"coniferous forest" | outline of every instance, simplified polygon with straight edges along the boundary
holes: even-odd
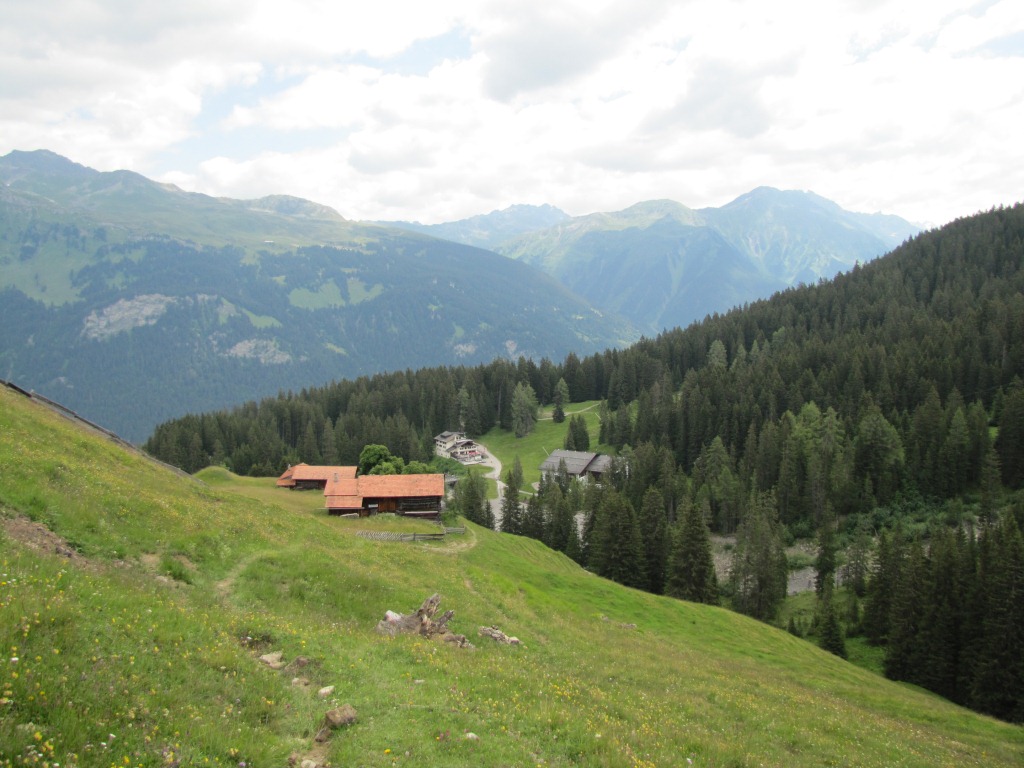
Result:
[[[846,629],[885,647],[885,674],[929,688],[955,701],[1009,720],[1024,721],[1024,248],[1024,209],[1020,205],[963,219],[910,240],[887,256],[825,282],[793,289],[620,350],[560,361],[498,360],[486,365],[396,372],[290,393],[227,411],[185,417],[160,425],[145,446],[149,453],[192,472],[214,462],[242,474],[275,475],[294,462],[356,464],[365,444],[383,444],[407,462],[430,460],[435,433],[459,427],[476,436],[497,425],[512,430],[515,388],[529,386],[540,402],[601,400],[601,433],[590,442],[614,447],[618,457],[603,487],[580,488],[560,476],[544,482],[532,501],[503,520],[503,530],[538,537],[602,575],[642,589],[710,603],[724,595],[735,609],[772,621],[786,593],[784,543],[795,538],[817,540],[822,645],[841,653],[842,637],[832,601],[838,545],[845,545],[844,585],[863,601],[863,612],[845,619]],[[708,543],[709,533],[736,535],[730,583],[717,585]],[[488,524],[479,485],[468,482],[453,501],[470,519]]]

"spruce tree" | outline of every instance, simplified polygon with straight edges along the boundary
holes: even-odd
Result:
[[[868,576],[870,569],[870,558],[872,545],[870,530],[870,521],[863,515],[858,518],[854,534],[847,551],[847,564],[845,570],[844,584],[848,584],[856,596],[862,598],[866,595]]]
[[[919,539],[911,542],[905,562],[901,566],[892,599],[890,622],[884,665],[885,675],[891,679],[921,683],[925,657],[919,636],[923,626],[925,602],[927,598],[927,565],[923,547]]]
[[[563,552],[570,558],[581,565],[585,564],[585,556],[581,539],[579,529],[575,515],[571,513],[568,501],[564,499],[563,504],[570,524],[567,528],[566,544]]]
[[[1002,471],[1003,484],[1011,488],[1024,487],[1024,389],[1020,385],[1020,380],[1016,379],[1013,387],[1004,399],[1002,413],[999,422],[999,430],[995,443]]]
[[[517,438],[524,437],[532,431],[537,419],[538,404],[535,392],[530,385],[520,382],[515,387],[512,394],[511,413],[511,420],[514,433]]]
[[[588,451],[590,447],[590,440],[585,418],[581,413],[570,417],[569,432],[571,433],[574,446],[573,450],[582,451]]]
[[[664,590],[667,561],[670,544],[670,534],[663,497],[660,491],[650,487],[644,495],[639,516],[639,522],[644,551],[647,579],[646,590],[656,594],[662,594]]]
[[[997,505],[1002,493],[1001,480],[1001,468],[998,454],[994,448],[990,446],[985,454],[981,472],[980,515],[982,523],[989,524],[995,522]]]
[[[492,527],[493,521],[488,521],[489,503],[485,497],[486,489],[483,481],[479,473],[471,472],[456,483],[453,493],[452,507],[468,521],[487,527]]]
[[[505,492],[502,496],[502,534],[513,534],[517,536],[522,534],[522,505],[519,500],[519,480],[514,471],[510,469],[505,475]]]
[[[565,419],[565,414],[564,407],[569,401],[569,390],[564,378],[560,378],[555,387],[553,397],[553,409],[552,418],[555,423],[562,423]]]
[[[739,528],[732,561],[731,582],[733,594],[733,606],[741,612],[763,621],[769,621],[774,618],[779,606],[786,596],[788,571],[773,494],[754,494],[751,500],[747,514]]]
[[[847,654],[844,635],[837,613],[833,595],[834,589],[831,583],[826,583],[819,599],[818,641],[821,648],[842,658],[847,658]]]
[[[709,604],[718,604],[718,586],[709,533],[703,511],[697,504],[691,502],[686,504],[683,516],[673,531],[672,544],[666,575],[666,594],[680,599]]]
[[[830,587],[835,584],[836,561],[836,554],[837,546],[835,541],[834,524],[834,518],[828,505],[826,503],[826,509],[818,537],[818,549],[815,564],[815,587],[817,596],[821,599],[824,594],[826,587]]]
[[[544,517],[540,495],[538,493],[530,496],[527,503],[525,512],[522,519],[521,534],[528,537],[543,541],[545,532]]]
[[[640,588],[646,585],[646,575],[642,539],[635,511],[630,503],[617,490],[607,490],[600,496],[587,565],[599,575],[625,585]]]
[[[982,571],[984,602],[981,637],[975,646],[977,655],[969,690],[970,706],[1000,718],[1016,722],[1024,722],[1024,598],[1024,538],[1013,515],[1005,511],[997,524],[986,530]]]
[[[904,553],[904,546],[901,532],[882,531],[879,537],[877,557],[867,588],[867,600],[864,612],[863,625],[865,634],[869,642],[874,645],[884,644],[889,636],[894,593],[899,579]]]
[[[522,479],[522,468],[517,455],[514,467],[506,471],[505,488],[501,504],[501,532],[518,535],[522,533],[522,506],[519,498]]]
[[[545,529],[545,540],[549,547],[557,551],[565,552],[570,534],[570,528],[574,523],[567,500],[557,485],[552,485],[542,500],[548,511],[548,522]]]
[[[963,619],[962,586],[959,576],[960,558],[955,536],[950,529],[943,527],[933,531],[928,550],[928,567],[922,626],[918,639],[922,652],[922,667],[918,680],[925,687],[953,701],[962,700],[958,693],[958,673],[960,662],[961,623]]]

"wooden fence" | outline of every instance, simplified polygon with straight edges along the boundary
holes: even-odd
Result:
[[[379,541],[444,541],[446,534],[442,532],[436,533],[408,533],[377,531],[357,531],[355,535],[368,539]]]
[[[449,535],[465,534],[466,530],[465,526],[453,527],[447,527],[439,522],[438,525],[442,530],[436,533],[411,533],[380,531],[357,531],[355,535],[368,539],[378,541],[398,541],[402,542],[417,541],[443,541]]]

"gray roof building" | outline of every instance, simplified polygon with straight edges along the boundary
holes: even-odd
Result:
[[[553,451],[541,465],[540,469],[542,473],[556,473],[560,464],[563,460],[567,471],[571,477],[584,477],[591,476],[597,479],[611,468],[611,458],[606,455],[587,452],[558,449]]]

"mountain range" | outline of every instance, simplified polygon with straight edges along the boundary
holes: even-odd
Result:
[[[290,389],[399,368],[489,361],[499,356],[558,357],[625,344],[640,336],[629,323],[600,312],[537,269],[485,250],[401,230],[347,221],[330,208],[283,195],[242,202],[189,193],[126,171],[100,173],[46,151],[10,153],[0,161],[0,376],[50,396],[131,440],[143,440],[157,423],[176,415],[231,405]]]
[[[894,215],[852,213],[813,193],[760,187],[720,208],[691,209],[671,200],[644,201],[622,211],[571,217],[549,206],[518,206],[457,222],[429,225],[390,222],[396,226],[483,247],[539,267],[597,306],[621,315],[648,332],[681,326],[802,282],[814,283],[882,255],[920,231],[919,227]]]
[[[127,171],[99,172],[45,150],[11,153],[0,159],[0,376],[50,396],[131,440],[141,441],[162,421],[185,413],[219,408],[287,390],[383,371],[437,365],[477,364],[499,357],[559,358],[621,346],[665,327],[681,326],[801,281],[810,281],[878,256],[917,229],[897,217],[855,214],[810,193],[758,189],[719,209],[692,210],[672,201],[646,201],[623,211],[572,217],[551,206],[517,206],[445,225],[350,221],[329,207],[285,195],[238,201],[193,193]]]

